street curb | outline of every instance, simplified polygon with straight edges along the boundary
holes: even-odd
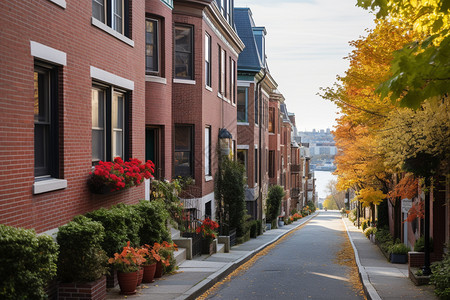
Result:
[[[356,264],[357,264],[361,281],[362,281],[364,290],[369,299],[370,300],[381,300],[381,298],[376,290],[373,286],[369,279],[368,275],[361,263],[359,257],[358,251],[349,232],[346,222],[342,219],[343,222],[345,227],[350,241],[354,251]]]
[[[282,237],[292,231],[296,229],[300,226],[307,223],[319,214],[317,211],[316,213],[305,218],[308,218],[294,227],[279,235],[272,240],[252,251],[251,251],[246,255],[240,258],[233,262],[227,264],[217,271],[198,283],[194,286],[175,299],[178,300],[188,300],[195,299],[201,295],[209,289],[215,284],[223,279],[243,264],[248,261],[258,253],[264,249],[277,241]]]

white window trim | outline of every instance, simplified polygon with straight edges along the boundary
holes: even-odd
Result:
[[[145,78],[146,82],[153,82],[163,84],[167,84],[167,79],[163,77],[150,75],[145,75]]]
[[[250,87],[250,85],[254,83],[253,81],[249,81],[237,80],[237,86],[240,87]]]
[[[211,89],[213,88],[207,85],[205,85],[205,89],[211,92],[214,91]]]
[[[48,0],[51,2],[65,9],[66,9],[66,0]]]
[[[93,17],[91,17],[91,24],[104,31],[118,39],[132,47],[134,47],[134,41],[122,34],[113,29],[104,23],[98,20]]]
[[[205,182],[208,182],[213,180],[213,176],[207,175],[205,177]]]
[[[187,84],[191,85],[195,85],[196,83],[196,81],[194,80],[184,79],[174,78],[173,81],[173,83]]]
[[[56,64],[66,66],[67,64],[67,57],[66,53],[61,51],[42,44],[34,41],[30,41],[30,45],[31,55],[37,58]]]
[[[237,145],[237,150],[249,150],[249,145]]]
[[[237,125],[240,126],[249,126],[250,125],[249,122],[237,122]]]
[[[67,180],[63,179],[62,179],[51,178],[42,180],[38,181],[35,181],[33,185],[33,194],[39,194],[52,191],[63,189],[67,188]]]
[[[94,66],[90,66],[90,72],[91,78],[119,87],[132,91],[134,90],[134,81],[127,79],[109,72],[95,67]]]

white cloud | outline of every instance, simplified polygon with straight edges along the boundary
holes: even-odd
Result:
[[[321,87],[331,87],[335,81],[336,75],[343,75],[348,67],[348,62],[343,59],[353,50],[347,42],[366,35],[365,28],[373,28],[373,16],[361,8],[355,6],[357,0],[280,0],[276,1],[268,0],[235,0],[235,7],[249,7],[252,11],[256,26],[265,26],[267,31],[266,42],[266,51],[269,67],[272,75],[279,85],[279,90],[285,95],[288,110],[296,114],[297,127],[301,130],[328,128],[335,124],[336,108],[331,102],[327,101],[316,95]]]

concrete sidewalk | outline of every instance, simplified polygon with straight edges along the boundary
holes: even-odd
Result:
[[[343,218],[344,223],[355,253],[356,262],[358,266],[361,279],[368,298],[373,300],[382,299],[421,299],[425,300],[438,299],[434,294],[432,286],[415,286],[413,282],[408,278],[408,264],[393,264],[387,261],[387,260],[377,245],[373,244],[370,240],[365,237],[361,230],[354,226],[347,218]]]
[[[273,229],[265,232],[261,235],[242,244],[231,247],[230,253],[217,253],[210,256],[204,255],[197,257],[192,260],[187,260],[181,263],[177,274],[171,275],[166,275],[150,284],[143,284],[138,288],[135,295],[124,296],[119,294],[119,287],[108,289],[107,295],[107,299],[149,299],[156,300],[175,299],[179,300],[184,299],[194,299],[202,294],[216,283],[224,278],[263,249],[275,242],[290,231],[307,222],[317,215],[317,211],[316,213],[301,219],[289,225],[286,225],[278,229]]]

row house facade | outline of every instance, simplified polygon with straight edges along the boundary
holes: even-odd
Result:
[[[277,84],[271,76],[267,66],[265,51],[265,42],[266,28],[255,26],[251,10],[247,8],[235,8],[234,13],[236,29],[239,36],[246,46],[238,59],[237,128],[237,159],[242,162],[246,169],[247,183],[246,193],[247,211],[254,219],[265,219],[265,202],[267,197],[269,182],[269,166],[268,162],[269,152],[269,101],[271,93],[276,89]]]
[[[78,214],[119,203],[134,203],[149,196],[144,185],[106,195],[90,193],[87,183],[92,168],[100,161],[111,161],[116,157],[155,161],[155,178],[168,180],[180,176],[190,176],[196,181],[190,192],[202,215],[214,213],[214,189],[213,176],[218,166],[216,147],[220,130],[225,128],[235,141],[230,146],[236,145],[237,59],[244,46],[234,30],[232,1],[102,0],[82,1],[38,0],[30,4],[19,0],[0,3],[2,36],[0,43],[2,69],[0,89],[3,108],[0,112],[0,140],[1,162],[5,168],[0,173],[0,223],[13,226],[33,228],[38,232],[51,233]]]
[[[0,100],[2,107],[0,111],[0,162],[3,166],[0,172],[0,223],[20,227],[33,228],[38,232],[50,232],[71,220],[75,215],[120,202],[133,203],[144,198],[144,187],[139,187],[118,192],[113,195],[95,195],[90,192],[86,183],[93,166],[100,160],[110,161],[115,157],[144,159],[145,100],[145,58],[143,54],[145,50],[145,1],[87,1],[37,0],[33,1],[1,1],[0,6],[2,36],[0,40],[1,63]]]
[[[265,28],[255,26],[250,8],[234,8],[233,0],[144,0],[93,0],[89,1],[37,0],[31,3],[16,0],[0,3],[2,38],[0,42],[1,60],[0,100],[4,107],[0,112],[0,160],[3,166],[0,176],[0,223],[18,227],[33,228],[39,233],[54,233],[58,227],[70,221],[76,215],[122,202],[132,204],[149,197],[149,181],[144,185],[104,195],[90,193],[87,183],[89,173],[99,161],[111,161],[115,158],[149,160],[155,163],[155,178],[162,180],[191,176],[194,182],[183,195],[200,216],[215,217],[214,176],[218,169],[218,147],[220,135],[225,134],[231,141],[229,145],[230,156],[241,161],[246,169],[247,184],[246,197],[248,213],[255,219],[265,220],[265,205],[269,184],[283,185],[287,192],[283,203],[285,215],[298,203],[292,190],[303,186],[290,172],[299,172],[297,164],[302,161],[300,145],[291,142],[292,123],[289,118],[282,95],[276,91],[277,86],[268,69],[265,51]]]

